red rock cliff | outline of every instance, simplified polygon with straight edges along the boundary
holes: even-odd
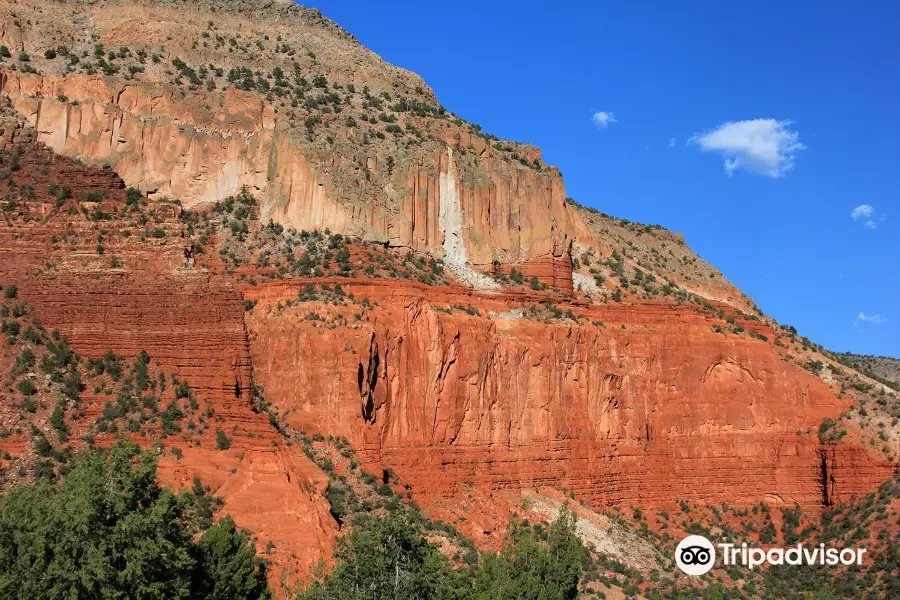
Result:
[[[661,303],[573,307],[588,318],[579,324],[544,324],[522,318],[515,309],[531,300],[527,294],[480,296],[460,290],[356,281],[344,286],[358,298],[367,297],[377,303],[360,325],[327,329],[303,319],[309,309],[271,310],[275,301],[297,297],[297,284],[278,283],[245,292],[262,300],[248,318],[255,372],[269,399],[298,428],[347,436],[371,463],[393,468],[426,503],[454,497],[463,481],[487,495],[545,486],[572,490],[577,498],[597,507],[612,504],[668,507],[679,497],[705,502],[749,505],[765,500],[814,508],[831,499],[865,492],[890,475],[894,466],[848,444],[825,451],[814,433],[823,417],[837,417],[850,402],[837,399],[817,378],[779,359],[767,342],[713,333],[711,320],[688,307]],[[436,310],[455,303],[477,306],[481,315]],[[822,472],[824,454],[833,477],[826,491]]]
[[[91,191],[105,195],[100,207],[114,214],[124,203],[125,185],[110,169],[90,169],[51,154],[39,146],[27,143],[28,135],[8,126],[0,136],[27,140],[15,146],[20,155],[19,181],[30,181],[36,198],[18,205],[0,226],[0,281],[18,284],[19,297],[33,306],[33,314],[49,328],[58,328],[84,357],[101,356],[108,348],[131,360],[144,348],[158,367],[188,382],[203,406],[209,410],[216,427],[227,432],[232,442],[228,451],[217,450],[212,428],[201,436],[169,437],[165,446],[182,448],[183,458],[162,458],[159,473],[164,482],[178,488],[189,485],[196,474],[224,501],[223,509],[254,534],[260,550],[272,541],[273,583],[277,586],[283,566],[302,575],[321,560],[329,560],[337,530],[322,494],[329,479],[297,447],[286,444],[271,426],[266,415],[254,413],[250,406],[251,364],[242,295],[226,278],[183,266],[181,225],[174,204],[154,207],[155,221],[148,225],[166,233],[163,237],[145,236],[136,224],[120,218],[95,222],[79,211],[54,210],[46,195],[49,182],[66,182],[76,199]],[[85,415],[92,419],[103,410],[103,402],[87,389],[83,395]],[[104,231],[104,250],[98,254],[97,238]]]

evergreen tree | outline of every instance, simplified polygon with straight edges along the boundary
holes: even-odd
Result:
[[[538,539],[531,530],[520,524],[512,523],[500,555],[486,554],[477,571],[474,584],[476,600],[567,600],[577,598],[579,578],[584,548],[575,531],[575,516],[564,507],[551,527],[548,540],[544,542]]]
[[[467,598],[464,594],[454,592],[458,588],[465,591],[465,583],[451,567],[449,561],[434,545],[427,542],[421,523],[403,514],[391,514],[380,519],[364,517],[357,520],[351,533],[339,540],[335,555],[337,563],[332,573],[322,583],[314,582],[301,598],[305,600],[417,600],[422,599],[453,600]]]
[[[422,523],[404,513],[392,513],[382,519],[362,518],[354,522],[352,533],[339,541],[334,570],[323,582],[315,582],[298,600],[567,600],[577,598],[580,570],[586,550],[575,532],[575,517],[564,507],[544,540],[540,538],[529,528],[519,523],[511,524],[502,553],[485,553],[479,566],[455,569],[437,547],[426,540]]]
[[[156,456],[149,452],[140,453],[137,445],[122,442],[106,450],[84,450],[75,457],[72,469],[58,487],[43,483],[17,486],[0,499],[0,599],[64,598],[71,599],[105,598],[145,600],[164,600],[186,598],[268,599],[264,565],[255,560],[255,548],[228,518],[207,530],[196,545],[193,540],[194,529],[187,522],[195,498],[187,492],[177,495],[157,484]]]

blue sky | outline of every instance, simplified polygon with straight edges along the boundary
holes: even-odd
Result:
[[[690,246],[754,299],[766,313],[831,349],[900,357],[900,201],[900,34],[900,2],[761,2],[757,3],[671,2],[493,2],[462,0],[440,3],[401,0],[388,3],[310,2],[388,61],[421,74],[446,107],[495,135],[541,146],[546,161],[561,168],[569,195],[614,216],[663,226],[684,233]]]

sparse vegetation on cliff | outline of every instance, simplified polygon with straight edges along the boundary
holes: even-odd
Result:
[[[28,451],[9,456],[6,463],[0,463],[0,487],[21,480],[45,479],[52,481],[69,470],[72,452],[82,445],[92,446],[100,436],[114,437],[125,432],[150,440],[160,441],[171,435],[180,435],[185,442],[198,444],[215,418],[210,412],[201,412],[199,401],[187,383],[156,368],[146,351],[141,351],[131,364],[108,349],[102,356],[82,359],[58,331],[47,331],[41,323],[32,317],[27,304],[8,299],[0,308],[3,317],[0,329],[8,336],[6,346],[15,357],[7,375],[0,373],[0,382],[18,394],[18,401],[7,407],[17,410],[19,425],[9,433],[29,441],[38,456],[48,460],[35,461]],[[84,394],[89,395],[91,404],[102,406],[102,410],[92,422],[84,419]],[[17,290],[16,285],[6,285],[5,290]],[[77,431],[79,438],[71,439],[72,431]],[[222,446],[222,439],[217,435],[217,445]],[[0,417],[7,413],[0,409]]]
[[[193,450],[201,446],[204,459],[214,455],[217,463],[240,455],[241,469],[252,469],[254,455],[244,464],[243,437],[258,437],[259,431],[222,422],[246,403],[245,391],[264,361],[258,361],[249,374],[240,371],[250,363],[248,347],[273,356],[285,350],[286,334],[270,335],[261,351],[251,325],[264,319],[300,331],[306,345],[310,334],[335,341],[329,353],[340,372],[341,383],[349,381],[353,400],[357,359],[337,365],[338,356],[354,356],[369,339],[391,347],[391,361],[403,353],[408,364],[423,365],[437,354],[457,351],[451,336],[436,345],[434,336],[420,340],[378,305],[378,314],[369,321],[371,303],[352,296],[347,278],[396,279],[392,286],[423,293],[421,322],[437,320],[427,310],[431,290],[423,288],[450,282],[441,260],[390,245],[400,243],[420,247],[397,233],[396,220],[380,229],[383,214],[407,214],[407,198],[417,207],[434,199],[431,184],[439,167],[437,157],[451,145],[460,181],[469,188],[494,186],[497,179],[520,177],[520,188],[557,183],[533,148],[499,140],[445,111],[425,88],[409,84],[416,79],[385,64],[366,62],[366,55],[354,55],[342,65],[335,50],[317,36],[294,35],[290,30],[262,34],[247,29],[243,15],[235,26],[233,4],[219,2],[215,21],[180,17],[213,5],[208,2],[173,1],[149,3],[150,10],[174,10],[170,27],[182,27],[161,45],[140,40],[99,38],[107,29],[92,37],[81,33],[94,31],[89,23],[72,40],[43,34],[43,18],[23,19],[27,57],[16,61],[6,48],[4,70],[37,71],[53,76],[79,72],[99,76],[90,83],[101,85],[99,75],[115,79],[110,82],[126,100],[146,83],[163,89],[161,105],[169,101],[188,119],[177,126],[198,136],[211,129],[216,140],[233,134],[215,125],[224,106],[243,107],[225,117],[239,132],[246,115],[253,128],[269,131],[269,125],[317,171],[329,196],[344,208],[358,208],[348,232],[388,231],[377,244],[326,230],[296,231],[260,216],[292,214],[270,196],[263,201],[245,188],[208,209],[181,212],[177,201],[151,202],[136,189],[111,184],[99,168],[88,172],[80,164],[18,148],[0,151],[0,180],[9,187],[0,207],[10,246],[28,257],[31,263],[9,267],[28,271],[20,280],[25,298],[34,291],[48,296],[90,288],[112,317],[131,314],[128,324],[102,318],[103,328],[121,327],[137,345],[124,345],[130,356],[118,356],[111,351],[83,360],[61,335],[42,329],[13,285],[3,289],[12,295],[2,304],[2,391],[10,401],[0,406],[0,439],[7,440],[0,455],[0,484],[6,489],[19,482],[35,483],[43,489],[65,484],[66,475],[77,463],[76,450],[85,446],[106,446],[121,434],[150,446],[152,454],[176,460],[178,476],[199,463]],[[448,357],[437,378],[429,378],[433,388],[441,387],[440,406],[429,410],[441,424],[421,426],[410,413],[393,422],[387,420],[399,412],[397,397],[408,391],[400,388],[420,375],[385,359],[380,368],[388,385],[378,384],[378,408],[361,407],[367,434],[400,430],[424,440],[421,454],[444,451],[440,444],[463,453],[467,436],[484,442],[476,451],[495,452],[496,440],[517,437],[528,450],[515,457],[517,477],[562,487],[574,498],[585,490],[578,476],[544,470],[533,480],[532,464],[547,462],[549,448],[554,459],[569,452],[563,444],[591,444],[608,437],[616,444],[602,459],[609,459],[618,473],[621,455],[651,473],[673,463],[655,462],[666,455],[651,447],[665,431],[637,426],[643,412],[655,413],[667,404],[656,399],[680,398],[692,391],[682,373],[699,374],[706,367],[684,357],[685,370],[676,362],[659,371],[660,357],[677,352],[676,347],[697,342],[714,346],[714,352],[750,357],[747,363],[780,355],[784,360],[807,366],[809,373],[779,370],[778,361],[759,362],[806,390],[811,402],[824,396],[811,393],[822,387],[817,377],[842,397],[854,397],[854,408],[818,429],[820,447],[815,444],[817,420],[809,419],[793,440],[790,431],[777,433],[795,448],[813,446],[812,453],[794,459],[810,461],[795,490],[816,478],[818,452],[839,449],[857,434],[852,419],[865,427],[864,442],[890,456],[900,413],[895,396],[878,383],[892,387],[866,363],[838,368],[823,349],[788,329],[777,327],[712,268],[688,250],[678,235],[653,226],[616,219],[567,199],[572,211],[583,211],[599,244],[590,248],[572,247],[572,266],[593,288],[591,302],[627,302],[622,306],[587,306],[583,298],[574,303],[540,281],[513,268],[508,277],[496,272],[495,278],[517,284],[523,289],[502,291],[489,298],[479,294],[450,296],[456,290],[440,290],[439,311],[438,326],[462,340],[461,351]],[[500,534],[473,514],[478,506],[454,506],[450,524],[427,520],[410,500],[423,489],[404,485],[398,476],[386,469],[379,475],[363,470],[346,439],[321,436],[299,436],[267,406],[256,387],[251,400],[259,412],[267,412],[273,429],[263,435],[282,435],[285,439],[267,438],[253,450],[271,446],[273,462],[303,457],[289,454],[300,446],[329,478],[324,494],[335,521],[346,530],[336,571],[308,593],[352,597],[362,587],[388,597],[432,594],[455,598],[523,597],[543,591],[545,597],[570,597],[579,592],[600,597],[622,593],[627,597],[678,598],[802,597],[804,593],[824,595],[829,584],[847,595],[865,599],[859,588],[872,584],[886,594],[897,590],[890,573],[897,568],[890,546],[895,528],[877,541],[887,548],[879,557],[877,570],[806,582],[786,581],[791,575],[774,574],[772,580],[729,571],[719,578],[696,581],[673,580],[669,568],[637,569],[616,561],[602,552],[585,552],[578,543],[579,562],[574,561],[576,543],[567,533],[571,545],[553,546],[553,525],[533,518],[530,522],[516,518],[509,530],[502,553],[479,553],[460,529],[499,545]],[[739,534],[768,543],[816,536],[808,516],[788,506],[781,510],[764,506],[737,510],[715,505],[691,507],[691,515],[664,516],[666,531],[646,507],[630,507],[613,520],[627,523],[642,535],[654,538],[669,555],[676,530],[728,536]],[[199,354],[214,336],[207,329],[187,342],[171,330],[188,329],[190,320],[205,311],[214,315],[215,328],[230,322],[239,325],[218,351],[227,364],[214,374],[206,371],[194,387],[164,371],[157,359],[167,366],[204,362]],[[894,508],[879,494],[877,499],[864,498],[832,526],[848,541],[868,540],[884,520],[895,526]],[[455,432],[447,407],[468,389],[485,390],[454,412],[474,412],[480,400],[491,400],[493,408],[479,422],[501,422],[494,431],[470,429],[471,419]],[[579,437],[566,423],[573,411],[561,415],[549,411],[562,399],[567,407],[578,407],[586,399],[606,403],[600,424],[593,422],[587,438]],[[42,88],[54,90],[45,97],[17,98],[18,102],[46,102],[45,107],[75,115],[79,100],[70,100],[61,90],[89,104],[74,79]],[[546,420],[556,429],[528,429],[544,419],[544,407],[531,414],[531,398],[515,421],[501,423],[513,393],[529,396],[537,391],[547,398]],[[570,329],[575,340],[556,354],[543,352],[541,336],[554,329],[533,323],[511,323],[521,316],[545,323],[564,323],[556,329]],[[199,530],[211,527],[216,503],[198,477],[194,480],[195,509],[186,519],[199,522]],[[283,175],[272,151],[260,153],[270,158],[269,164],[251,164],[238,180],[258,182],[264,175],[269,184]],[[605,374],[620,383],[627,376],[625,389],[641,393],[641,405],[630,405],[626,396],[596,391],[595,379]],[[284,9],[290,17],[310,18],[310,12],[286,3],[238,3],[266,14]],[[211,280],[227,287],[227,302],[203,304],[203,311],[188,310],[210,287]],[[481,466],[451,457],[439,465],[440,477],[466,479],[459,466],[478,472]],[[280,498],[322,503],[317,491],[325,483],[316,483],[299,495],[295,477]],[[595,500],[615,486],[615,494],[630,494],[634,472],[626,478],[612,477],[609,488],[588,490]],[[496,363],[511,362],[524,353],[533,365],[520,369],[527,379],[493,368]],[[188,349],[161,357],[138,351],[142,343],[162,340],[163,349],[181,345]],[[729,397],[717,391],[728,388],[733,374],[718,368],[710,373],[726,379],[708,387],[710,396],[727,403]],[[504,297],[547,297],[544,302],[501,312]],[[307,505],[291,514],[316,515],[307,521],[332,527],[327,510],[316,512]],[[233,589],[213,586],[212,591],[190,591],[196,597],[240,597]],[[658,312],[672,310],[673,319],[646,324],[643,304]],[[199,259],[195,270],[180,263],[181,246],[192,247]],[[615,438],[616,415],[628,413],[629,439]],[[53,10],[59,6],[25,0],[9,10]],[[161,304],[179,316],[171,320],[152,320],[154,304]],[[225,534],[209,543],[216,548],[235,543],[234,532],[226,523]],[[581,328],[582,315],[607,317],[613,325],[605,332],[602,320]],[[274,283],[267,289],[246,291],[260,282],[298,277],[293,285]],[[617,341],[608,364],[594,360],[597,352]],[[292,540],[288,537],[266,545],[266,553],[276,554]],[[47,259],[34,250],[43,231],[56,227],[46,235]],[[159,302],[166,294],[146,293],[153,288],[165,287],[179,303]],[[283,287],[289,291],[278,304],[268,301],[269,292]],[[748,377],[737,375],[741,382],[754,386],[760,371],[751,366]],[[64,2],[55,4],[80,10],[92,10],[95,4]],[[501,333],[491,321],[497,313],[509,318]],[[431,391],[409,389],[411,406]],[[130,293],[142,295],[137,306],[118,303]],[[199,290],[196,295],[174,295],[182,285]],[[362,329],[341,340],[337,327]],[[209,396],[223,390],[227,399],[214,406]],[[288,479],[295,474],[278,464],[278,480]],[[510,491],[490,486],[491,502]],[[355,70],[364,74],[372,89],[354,81]],[[747,448],[767,446],[749,433]],[[259,161],[241,146],[240,160]],[[491,352],[485,352],[473,332],[483,336]],[[368,446],[364,460],[373,461],[377,451]],[[190,168],[183,181],[204,176]],[[516,480],[508,477],[500,484],[515,490]],[[68,36],[67,21],[52,25]],[[377,361],[368,368],[376,380],[380,369]],[[500,223],[507,215],[493,214],[490,221]],[[385,208],[386,213],[366,212],[372,206]],[[291,400],[281,395],[276,402],[282,407]],[[240,298],[240,289],[260,301]],[[519,326],[534,333],[533,337],[522,336]],[[398,571],[405,575],[402,588],[396,580]],[[681,416],[665,425],[680,427]],[[395,555],[376,552],[385,548],[398,551]],[[721,430],[719,419],[706,429]],[[553,193],[553,206],[558,209],[560,196]],[[367,281],[363,284],[375,288],[384,283]],[[364,376],[358,380],[361,395],[366,381]],[[153,269],[141,269],[140,262],[150,262]],[[308,464],[305,472],[322,477]],[[566,470],[575,462],[562,457]],[[358,399],[351,406],[359,419]],[[117,27],[117,38],[130,33]],[[84,345],[93,353],[103,346]],[[285,315],[298,317],[294,323],[283,319]],[[589,379],[583,392],[580,386],[586,375]],[[729,303],[747,310],[734,312]],[[506,444],[511,450],[517,442],[510,439]],[[117,288],[107,295],[101,287]],[[494,461],[490,469],[506,467]],[[652,377],[654,388],[643,386]],[[539,587],[548,578],[554,585]],[[160,113],[159,123],[171,117]],[[476,374],[457,378],[457,372]],[[589,341],[589,353],[580,352]],[[128,9],[128,1],[115,8]],[[703,444],[707,434],[696,437]],[[497,199],[506,197],[498,188]],[[664,352],[657,340],[664,339]],[[360,374],[365,363],[360,356]],[[700,493],[720,493],[704,489]]]
[[[238,280],[250,282],[291,277],[338,277],[389,278],[415,280],[428,285],[446,284],[444,264],[441,259],[426,256],[406,250],[389,248],[384,245],[333,233],[329,230],[298,231],[294,229],[287,229],[271,220],[264,224],[257,217],[257,202],[244,187],[240,193],[216,203],[211,211],[202,212],[186,211],[182,215],[188,226],[188,233],[198,240],[193,244],[198,255],[207,252],[214,239],[217,243],[219,256],[229,271],[242,269],[248,271],[240,274]]]

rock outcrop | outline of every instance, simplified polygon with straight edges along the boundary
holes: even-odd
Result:
[[[126,187],[111,169],[93,169],[53,155],[40,145],[25,143],[6,148],[4,165],[14,151],[19,166],[11,177],[30,186],[35,196],[5,213],[6,222],[0,225],[0,282],[17,284],[19,298],[31,306],[33,315],[49,329],[58,329],[82,356],[98,357],[108,350],[131,361],[143,349],[162,370],[188,382],[215,426],[202,435],[170,436],[164,440],[165,447],[181,449],[182,458],[161,458],[160,473],[163,482],[177,488],[190,486],[195,474],[225,501],[223,509],[254,534],[260,549],[272,542],[273,581],[277,586],[283,567],[290,566],[290,576],[306,574],[316,563],[330,559],[337,528],[323,494],[329,478],[296,447],[285,443],[270,424],[267,415],[254,412],[251,406],[252,369],[242,295],[225,277],[183,266],[180,208],[163,204],[152,207],[153,220],[143,226],[133,217],[117,216],[125,203]],[[90,424],[104,409],[102,394],[88,388],[82,395],[84,419]],[[47,192],[52,182],[60,190],[63,181],[72,194],[68,206],[83,206],[85,211],[56,208]],[[217,450],[215,428],[226,431],[232,443],[228,450]],[[103,199],[97,203],[80,201],[90,192]],[[12,403],[14,398],[0,393],[0,401]],[[14,139],[29,138],[21,133],[13,133]],[[91,217],[97,209],[103,217]]]
[[[0,89],[37,132],[37,139],[61,154],[111,166],[128,183],[155,197],[175,197],[189,207],[212,202],[240,190],[245,184],[263,197],[263,216],[297,229],[327,229],[447,257],[447,261],[488,265],[494,260],[512,264],[550,253],[561,254],[571,239],[573,213],[565,206],[562,179],[555,173],[513,168],[486,155],[478,165],[456,166],[452,146],[421,155],[418,164],[390,167],[386,157],[370,156],[362,160],[368,173],[388,172],[391,202],[354,202],[339,196],[338,184],[343,177],[362,177],[362,170],[338,154],[324,162],[296,138],[296,132],[257,94],[236,90],[188,96],[157,86],[113,82],[105,78],[74,75],[63,79],[7,71],[0,76]],[[471,145],[477,157],[488,151],[483,141],[466,134],[460,143]]]
[[[345,290],[375,303],[357,326],[326,328],[306,319],[310,307],[276,310],[274,304],[296,297],[299,284],[275,283],[244,291],[261,302],[247,318],[256,377],[290,424],[303,430],[347,436],[371,465],[393,469],[426,504],[454,498],[463,482],[489,497],[506,491],[547,487],[569,490],[594,507],[621,505],[671,507],[677,499],[746,506],[763,500],[813,509],[870,490],[893,472],[893,464],[851,444],[823,446],[814,432],[824,417],[837,417],[850,403],[836,398],[819,379],[779,359],[768,342],[714,333],[715,317],[700,315],[691,307],[651,302],[633,305],[573,306],[582,322],[539,323],[520,316],[516,308],[537,300],[524,293],[476,295],[460,290],[353,281],[343,282]],[[451,305],[475,306],[480,314],[442,310]]]

